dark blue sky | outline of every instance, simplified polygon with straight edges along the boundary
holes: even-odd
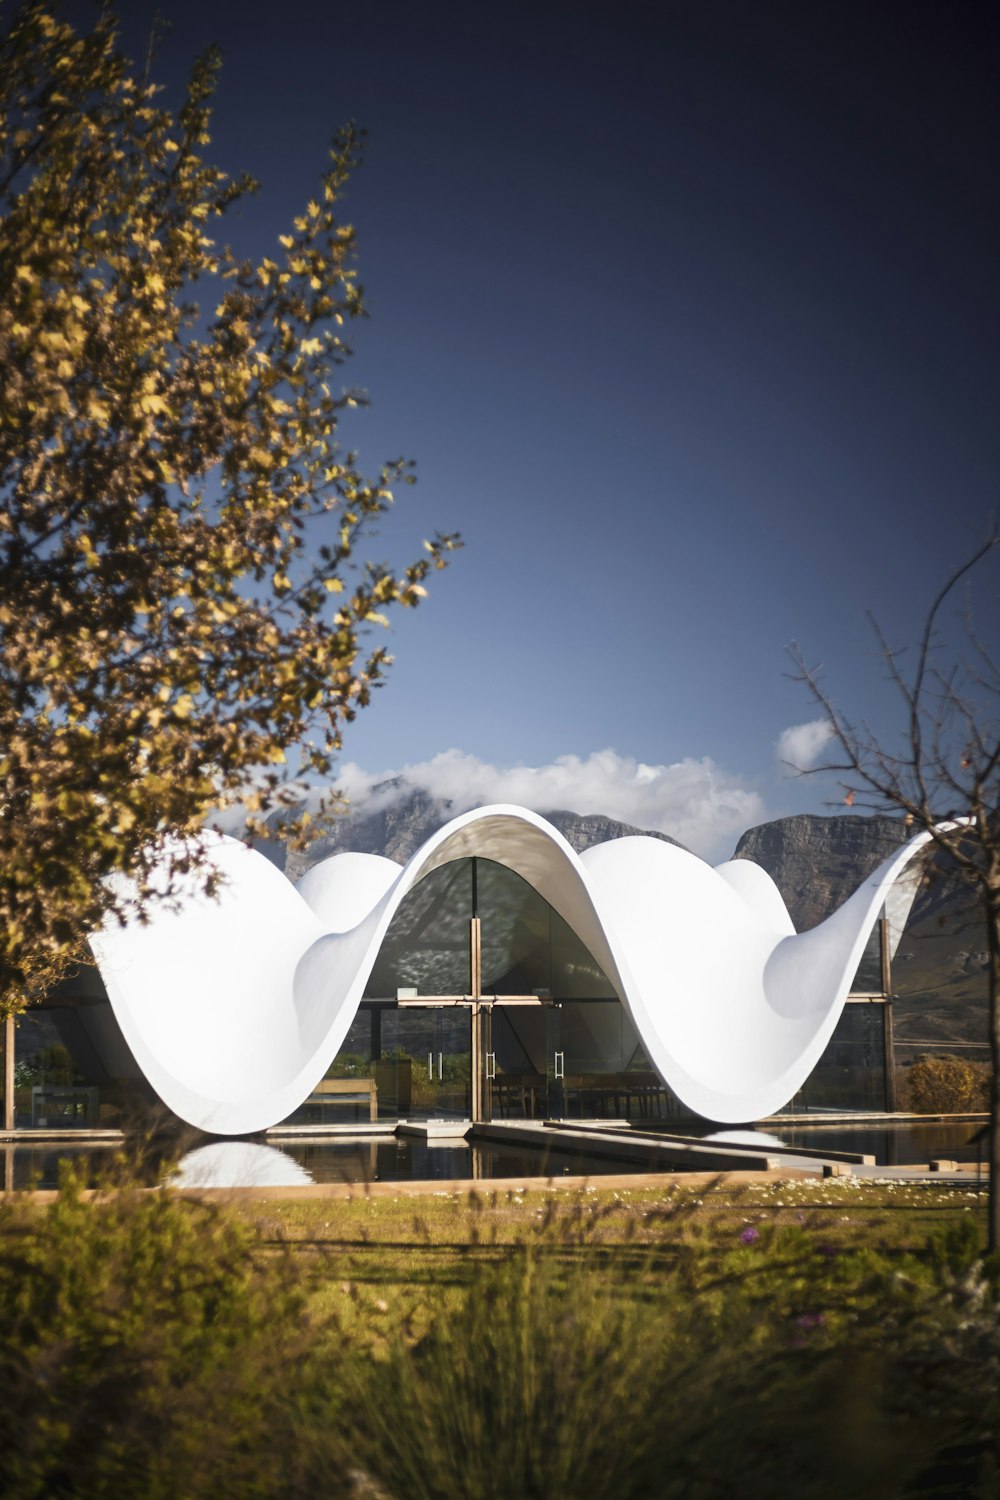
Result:
[[[393,678],[349,734],[344,756],[373,774],[454,750],[497,766],[543,766],[571,754],[586,764],[566,769],[566,799],[599,796],[600,776],[623,781],[607,804],[673,825],[682,797],[703,808],[704,847],[723,849],[737,823],[820,804],[830,788],[780,778],[773,750],[780,732],[816,716],[801,688],[787,680],[786,645],[797,639],[853,711],[889,723],[863,612],[873,609],[896,640],[912,638],[935,585],[981,536],[997,500],[997,98],[992,6],[913,3],[550,3],[508,9],[385,1],[261,5],[133,0],[126,8],[127,47],[140,54],[157,4],[174,21],[153,72],[175,91],[196,51],[218,41],[225,55],[212,151],[224,167],[253,171],[264,187],[230,222],[230,240],[244,254],[264,254],[311,193],[334,127],[355,117],[371,134],[367,163],[349,193],[372,320],[358,329],[352,377],[374,400],[345,436],[371,465],[400,452],[417,460],[420,481],[371,551],[403,561],[432,529],[461,529],[467,545],[424,609],[397,622]],[[714,766],[640,775],[630,762],[661,768],[708,757]],[[465,760],[442,772],[444,786],[477,770]],[[608,746],[622,759],[588,767],[587,756]]]

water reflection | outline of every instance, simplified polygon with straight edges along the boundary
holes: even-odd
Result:
[[[559,1142],[554,1142],[551,1152],[514,1144],[487,1143],[437,1142],[411,1137],[380,1136],[376,1138],[315,1142],[285,1142],[281,1148],[304,1167],[314,1181],[321,1183],[352,1183],[408,1181],[472,1181],[516,1177],[540,1179],[570,1175],[596,1176],[648,1170],[643,1164],[629,1164],[575,1150],[557,1149]]]
[[[282,1142],[280,1146],[245,1140],[212,1141],[187,1152],[171,1173],[163,1156],[153,1156],[131,1169],[131,1179],[152,1186],[165,1181],[182,1188],[245,1187],[297,1187],[313,1183],[426,1182],[511,1178],[536,1179],[634,1173],[650,1170],[652,1163],[620,1161],[568,1148],[569,1142],[555,1138],[548,1152],[514,1143],[438,1142],[388,1134],[374,1137],[332,1137]],[[973,1122],[912,1124],[893,1126],[836,1124],[783,1126],[768,1132],[747,1129],[715,1130],[685,1122],[684,1131],[721,1143],[743,1143],[773,1150],[790,1144],[820,1155],[829,1150],[872,1154],[879,1165],[922,1165],[937,1157],[975,1164],[980,1150],[972,1139],[978,1127]],[[52,1189],[58,1186],[61,1161],[86,1162],[88,1186],[116,1179],[120,1147],[16,1143],[4,1144],[2,1186],[7,1189]]]
[[[860,1153],[874,1156],[876,1163],[882,1166],[924,1166],[932,1159],[943,1158],[965,1163],[976,1163],[980,1149],[973,1138],[980,1128],[974,1121],[887,1124],[838,1122],[827,1124],[818,1119],[815,1124],[780,1125],[768,1132],[750,1129],[718,1130],[688,1122],[685,1131],[709,1141],[739,1143],[779,1148],[783,1145],[805,1148],[821,1156],[827,1151]]]
[[[702,1137],[705,1141],[732,1144],[779,1148],[788,1142],[771,1133],[749,1129],[728,1129],[713,1132]]]
[[[790,1145],[806,1147],[820,1154],[826,1149],[871,1154],[879,1165],[902,1166],[925,1164],[937,1157],[968,1163],[977,1162],[977,1147],[972,1138],[979,1128],[974,1122],[951,1123],[929,1122],[891,1127],[868,1125],[804,1126],[780,1127],[780,1139]]]
[[[307,1185],[314,1180],[308,1171],[283,1150],[243,1140],[225,1140],[200,1147],[184,1155],[166,1179],[172,1186],[183,1188],[279,1187]]]

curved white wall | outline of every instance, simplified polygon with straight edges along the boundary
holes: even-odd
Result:
[[[677,846],[642,836],[611,841],[577,855],[554,827],[529,810],[496,805],[463,814],[430,838],[404,868],[378,856],[341,853],[313,868],[296,889],[267,860],[230,838],[213,839],[208,855],[225,877],[218,900],[192,890],[173,908],[155,908],[146,924],[107,925],[91,945],[124,1034],[154,1088],[173,1111],[201,1129],[227,1135],[258,1131],[282,1120],[307,1098],[339,1049],[358,1008],[385,933],[404,896],[421,877],[451,860],[475,855],[506,865],[535,887],[587,945],[627,1006],[653,1065],[687,1106],[712,1120],[749,1121],[780,1108],[802,1086],[830,1039],[869,934],[890,889],[928,837],[921,834],[880,867],[842,908],[817,928],[797,936],[778,890],[763,870],[744,860],[713,868]]]

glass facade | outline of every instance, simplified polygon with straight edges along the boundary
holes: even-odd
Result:
[[[655,1074],[628,1015],[596,960],[554,909],[521,876],[493,861],[469,858],[447,864],[427,876],[407,895],[390,927],[366,990],[366,1002],[329,1074],[331,1079],[350,1071],[370,1079],[378,1099],[338,1095],[336,1103],[315,1097],[292,1121],[361,1117],[371,1108],[372,1118],[469,1117],[471,1110],[471,1025],[467,1006],[394,1009],[392,1001],[402,990],[420,998],[464,996],[470,988],[470,917],[481,919],[481,994],[498,999],[490,1014],[487,1113],[498,1118],[677,1118],[689,1112]],[[883,1004],[850,1002],[815,1073],[786,1110],[881,1110],[886,1108],[886,1030]],[[854,995],[882,996],[884,924],[878,922],[866,946],[851,988]],[[542,997],[544,1005],[502,1004],[503,997]]]
[[[880,1112],[888,1108],[887,1093],[885,1004],[879,1002],[855,1001],[846,1005],[829,1044],[816,1067],[803,1087],[782,1112],[791,1113],[814,1110]]]
[[[407,894],[390,926],[365,991],[365,1000],[342,1048],[316,1093],[287,1123],[312,1124],[406,1117],[469,1118],[472,1112],[473,1016],[469,1002],[472,973],[471,918],[481,918],[480,993],[494,1002],[484,1023],[484,1113],[500,1118],[663,1116],[680,1112],[676,1099],[660,1083],[608,978],[576,934],[532,886],[507,867],[489,860],[468,858],[449,863],[425,877]]]
[[[155,1104],[155,1096],[143,1076],[121,1032],[96,970],[83,968],[80,974],[60,985],[42,1005],[31,1007],[15,1019],[14,1124],[16,1129],[119,1128],[129,1125]]]
[[[883,992],[883,968],[882,949],[885,936],[882,921],[877,921],[869,938],[849,991],[853,994],[881,996]]]
[[[505,866],[487,860],[470,858],[451,862],[428,874],[407,894],[389,928],[365,990],[366,999],[394,999],[400,989],[412,989],[422,996],[465,996],[470,986],[470,917],[482,916],[482,994],[504,996],[543,992],[562,999],[615,999],[615,990],[578,937],[531,885]]]

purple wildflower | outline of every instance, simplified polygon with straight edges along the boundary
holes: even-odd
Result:
[[[755,1227],[749,1226],[742,1231],[739,1237],[742,1244],[752,1244],[759,1240],[760,1237],[759,1232]]]
[[[825,1321],[824,1313],[818,1312],[811,1312],[799,1316],[796,1321],[799,1327],[803,1329],[811,1329],[822,1325]]]

